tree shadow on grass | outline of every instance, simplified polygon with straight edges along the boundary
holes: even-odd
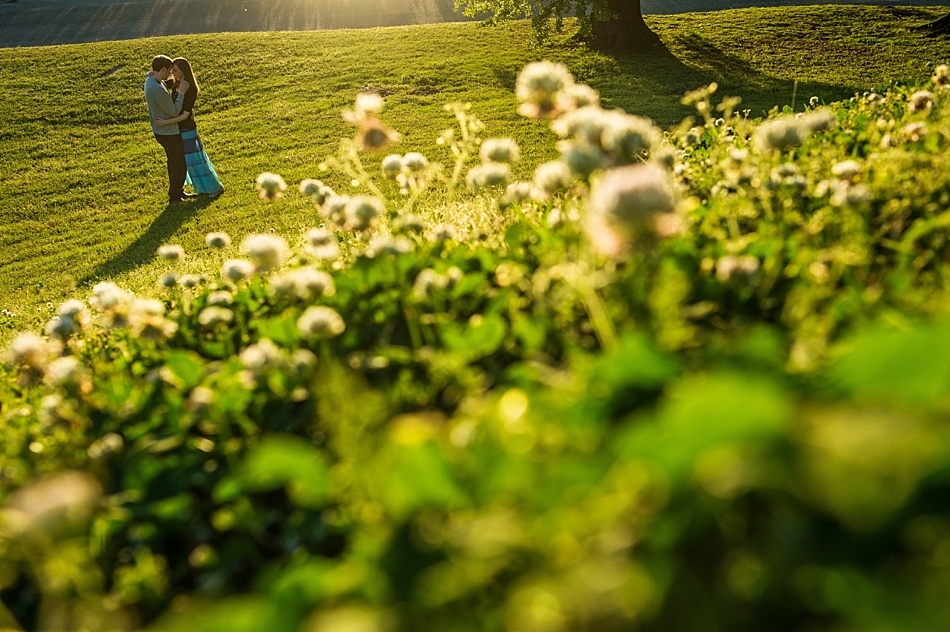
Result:
[[[130,271],[153,259],[158,248],[162,245],[188,220],[192,218],[198,223],[198,212],[214,202],[211,198],[201,197],[191,202],[168,204],[162,213],[156,217],[145,232],[120,252],[106,261],[100,264],[89,274],[78,282],[83,286]]]
[[[796,82],[790,79],[768,75],[755,68],[747,60],[724,51],[696,33],[675,40],[670,44],[679,52],[675,54],[663,43],[643,51],[614,53],[590,64],[577,73],[577,79],[599,89],[604,108],[621,108],[628,112],[649,117],[664,127],[675,125],[688,116],[697,114],[692,108],[682,105],[681,100],[685,93],[715,82],[719,84],[718,96],[741,96],[740,110],[748,109],[751,117],[761,116],[775,106],[794,105],[799,112],[811,96],[818,96],[823,103],[849,98],[855,94],[856,87],[815,82]],[[702,60],[702,67],[686,64],[684,60]],[[608,83],[604,81],[604,77],[617,77]]]

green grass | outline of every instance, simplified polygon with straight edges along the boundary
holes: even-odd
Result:
[[[927,76],[926,62],[950,59],[948,42],[926,39],[908,29],[940,14],[940,8],[893,10],[875,7],[809,7],[742,10],[648,18],[668,50],[642,55],[608,56],[573,42],[567,34],[544,47],[535,47],[526,22],[496,29],[470,24],[447,24],[354,31],[201,35],[54,47],[0,50],[0,281],[2,307],[15,316],[0,316],[0,339],[47,319],[62,299],[86,292],[94,281],[109,278],[138,291],[152,285],[163,268],[153,254],[162,243],[179,243],[194,253],[209,230],[225,230],[238,240],[246,233],[270,230],[290,236],[318,223],[314,206],[293,191],[276,205],[259,202],[252,182],[260,171],[278,171],[292,186],[304,177],[319,177],[318,163],[336,150],[338,139],[350,133],[339,114],[360,90],[378,90],[387,94],[386,120],[404,135],[398,151],[423,150],[434,160],[448,162],[448,155],[431,155],[432,140],[453,121],[442,105],[454,101],[473,102],[473,112],[486,123],[485,136],[511,135],[526,149],[520,176],[554,155],[551,131],[516,116],[513,89],[516,74],[527,61],[546,58],[565,62],[580,80],[600,89],[605,105],[648,116],[664,126],[675,125],[688,111],[678,103],[684,91],[717,80],[727,93],[740,95],[753,117],[796,96],[799,104],[814,95],[827,102],[897,80],[920,80]],[[219,201],[165,208],[163,157],[147,126],[141,88],[148,60],[157,52],[189,57],[204,88],[197,107],[200,133],[228,191]],[[191,260],[194,270],[210,269],[216,262]],[[331,185],[346,192],[346,182],[330,180]]]

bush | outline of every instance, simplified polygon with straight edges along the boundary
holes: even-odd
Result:
[[[347,116],[357,131],[326,164],[350,176],[364,195],[340,196],[315,179],[302,182],[299,193],[313,198],[324,224],[301,239],[249,235],[237,260],[228,235],[208,235],[223,266],[220,280],[186,274],[185,252],[167,247],[159,253],[173,267],[160,300],[137,298],[107,282],[93,289],[95,317],[83,301],[65,302],[43,336],[24,334],[13,343],[0,387],[3,404],[2,517],[0,539],[1,624],[50,629],[328,630],[343,627],[371,630],[789,629],[938,630],[950,621],[947,572],[950,345],[944,322],[950,102],[938,68],[933,92],[902,85],[833,106],[750,121],[729,97],[715,104],[715,85],[686,95],[699,117],[664,135],[645,119],[599,108],[596,93],[554,64],[529,65],[517,82],[523,114],[552,121],[563,160],[539,166],[533,183],[507,183],[518,148],[504,138],[481,142],[483,128],[464,106],[453,106],[460,128],[441,137],[458,161],[448,169],[414,153],[383,158],[378,179],[363,163],[399,136],[382,121],[382,99],[362,95]],[[293,194],[275,173],[257,180],[265,201]],[[448,226],[419,221],[444,205]]]

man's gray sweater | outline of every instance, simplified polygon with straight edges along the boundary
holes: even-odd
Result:
[[[161,82],[150,74],[146,79],[144,87],[145,96],[148,108],[150,124],[154,133],[158,135],[174,135],[180,133],[177,123],[160,127],[155,124],[154,120],[158,118],[169,119],[177,117],[181,112],[184,99],[174,100]]]

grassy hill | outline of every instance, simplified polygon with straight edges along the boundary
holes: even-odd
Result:
[[[715,80],[730,94],[740,95],[753,118],[777,105],[801,104],[813,95],[830,102],[899,79],[922,80],[929,71],[924,64],[950,59],[949,44],[920,37],[908,28],[940,13],[938,9],[892,9],[872,7],[808,7],[743,10],[649,18],[668,50],[645,55],[607,56],[570,41],[569,34],[542,48],[534,47],[527,23],[494,30],[473,24],[447,24],[354,31],[205,35],[0,51],[0,257],[1,307],[14,316],[0,316],[0,339],[44,321],[65,296],[84,293],[96,280],[113,279],[136,290],[153,286],[160,270],[153,253],[162,243],[175,242],[192,251],[209,230],[225,230],[235,236],[272,229],[294,235],[318,222],[312,203],[292,194],[274,206],[260,203],[252,182],[260,171],[277,171],[291,183],[319,175],[318,164],[337,149],[337,139],[350,133],[339,114],[359,91],[376,90],[387,96],[387,120],[405,136],[399,150],[428,149],[436,136],[453,122],[443,103],[472,102],[489,135],[511,135],[527,150],[520,167],[524,176],[553,155],[550,132],[515,115],[514,78],[525,62],[545,58],[565,62],[580,80],[600,89],[605,105],[651,117],[664,127],[676,124],[688,111],[678,102],[685,91]],[[197,108],[200,133],[228,191],[219,201],[165,208],[163,157],[147,126],[141,86],[149,59],[158,52],[189,57],[204,88]],[[192,261],[195,271],[217,263]],[[347,182],[329,182],[346,193]]]

